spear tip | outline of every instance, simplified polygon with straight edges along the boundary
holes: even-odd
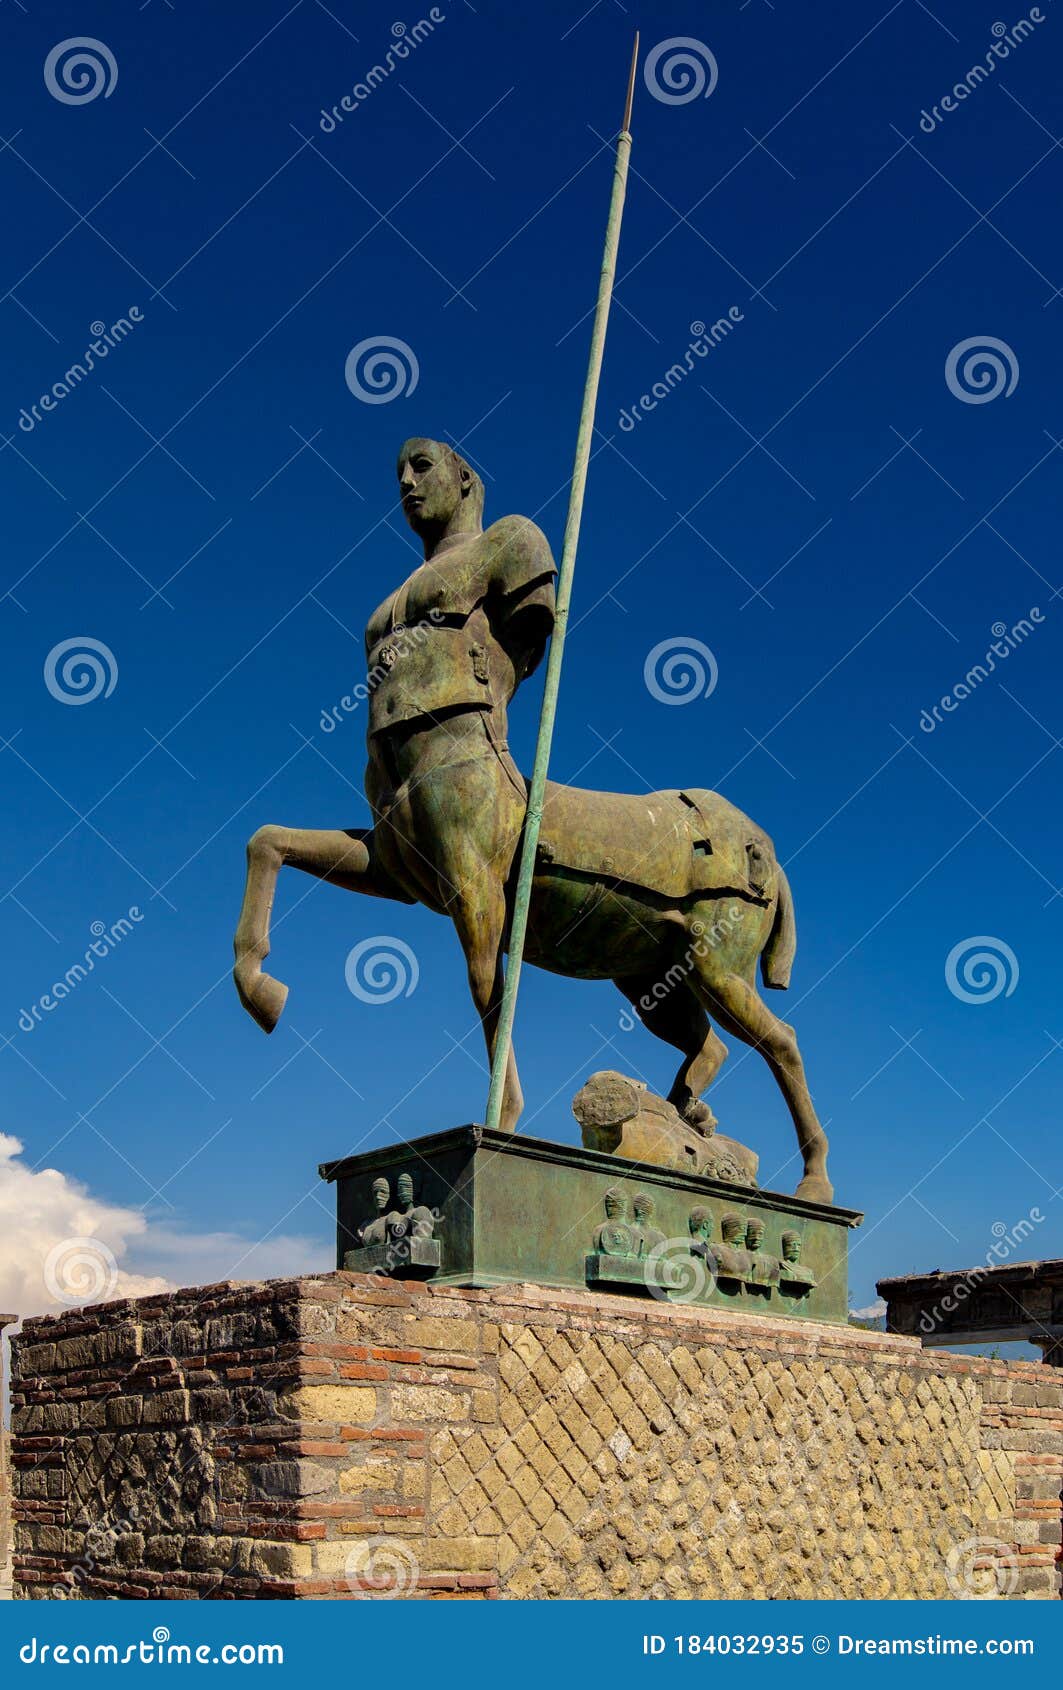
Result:
[[[639,43],[639,32],[636,31],[629,74],[624,115],[622,126],[622,132],[629,132],[634,90]]]

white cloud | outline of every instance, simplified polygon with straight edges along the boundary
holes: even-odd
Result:
[[[886,1301],[879,1297],[874,1303],[865,1308],[850,1310],[850,1315],[858,1319],[867,1320],[879,1319],[885,1316],[887,1311]]]
[[[21,1316],[54,1312],[84,1303],[147,1295],[187,1285],[211,1283],[223,1279],[251,1279],[327,1271],[332,1265],[327,1247],[311,1239],[280,1235],[256,1243],[233,1233],[184,1234],[151,1221],[141,1211],[105,1202],[80,1182],[55,1169],[34,1169],[21,1160],[23,1146],[17,1138],[0,1132],[0,1312]]]

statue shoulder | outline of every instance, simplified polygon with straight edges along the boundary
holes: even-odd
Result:
[[[518,515],[511,515],[500,518],[485,531],[483,537],[485,559],[492,580],[504,593],[514,591],[544,577],[556,575],[556,568],[548,540],[540,528],[528,518]]]

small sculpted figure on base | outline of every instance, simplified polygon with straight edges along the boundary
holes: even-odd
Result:
[[[782,1259],[780,1263],[780,1281],[788,1291],[809,1289],[817,1283],[813,1270],[799,1259],[803,1242],[800,1233],[789,1229],[782,1234]]]

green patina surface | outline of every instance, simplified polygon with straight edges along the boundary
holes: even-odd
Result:
[[[622,1193],[630,1216],[639,1193],[653,1197],[651,1248],[662,1234],[666,1258],[680,1273],[696,1259],[690,1255],[692,1209],[710,1212],[709,1244],[720,1245],[727,1215],[763,1223],[762,1257],[784,1262],[783,1233],[800,1235],[800,1262],[816,1282],[803,1288],[783,1278],[775,1285],[750,1285],[740,1278],[710,1276],[696,1298],[712,1307],[845,1324],[848,1315],[847,1276],[848,1232],[864,1218],[857,1212],[773,1192],[742,1189],[694,1174],[643,1165],[590,1150],[469,1126],[322,1165],[320,1173],[337,1188],[337,1266],[359,1247],[359,1228],[373,1215],[372,1182],[384,1175],[394,1187],[401,1173],[412,1175],[418,1204],[436,1211],[435,1237],[441,1242],[441,1265],[432,1275],[434,1283],[482,1287],[514,1281],[585,1290],[589,1284],[635,1296],[652,1294],[636,1274],[607,1282],[588,1270],[588,1258],[596,1259],[607,1191]],[[406,1276],[399,1253],[392,1273]],[[630,1251],[615,1258],[631,1263]]]

